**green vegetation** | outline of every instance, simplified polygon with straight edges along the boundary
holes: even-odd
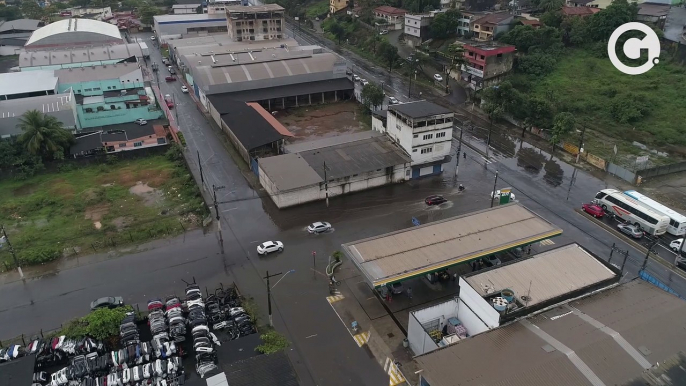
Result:
[[[266,354],[270,354],[278,352],[283,350],[287,348],[291,343],[281,334],[274,330],[270,330],[265,333],[260,335],[260,337],[263,343],[255,348],[255,350],[261,353]]]
[[[21,179],[4,178],[0,184],[0,224],[4,224],[21,265],[42,264],[65,255],[90,253],[114,246],[141,242],[158,237],[180,233],[199,223],[207,211],[195,182],[184,164],[179,148],[173,147],[168,152],[168,156],[160,155],[134,160],[117,160],[116,156],[108,156],[103,163],[84,166],[78,163],[68,162],[61,165],[58,172],[39,174]],[[5,248],[0,251],[0,269],[8,269],[14,265],[9,251]],[[0,161],[5,157],[0,146]]]
[[[383,91],[378,85],[370,83],[363,87],[361,94],[363,103],[368,111],[375,109],[382,104],[385,96]]]
[[[103,308],[93,311],[84,317],[75,319],[67,323],[56,335],[64,335],[68,338],[79,339],[87,336],[99,340],[117,339],[121,323],[127,312],[133,311],[130,306],[111,309]]]
[[[305,13],[306,19],[313,20],[317,17],[323,18],[329,11],[329,0],[323,0],[311,4],[307,6]]]

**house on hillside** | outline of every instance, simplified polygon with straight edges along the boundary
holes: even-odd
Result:
[[[523,25],[527,25],[530,26],[535,29],[539,28],[543,25],[540,21],[540,20],[520,19],[516,19],[516,23]]]
[[[387,24],[386,27],[388,30],[392,30],[403,29],[404,19],[405,15],[409,12],[406,10],[389,6],[381,6],[374,9],[374,16],[381,19],[385,20]]]
[[[598,12],[600,12],[601,8],[583,7],[585,6],[577,7],[571,7],[566,6],[562,7],[562,16],[573,17],[585,17],[590,16]]]
[[[658,28],[663,29],[668,15],[670,11],[671,6],[667,4],[644,3],[638,5],[638,11],[637,20],[646,23],[651,23],[658,27]]]
[[[471,29],[474,34],[474,38],[478,41],[484,41],[493,40],[494,37],[500,33],[507,32],[510,28],[514,18],[515,17],[507,12],[501,12],[497,13],[487,14],[471,22]]]
[[[463,45],[465,61],[460,76],[461,80],[468,83],[468,87],[477,90],[497,84],[512,70],[514,55],[516,50],[514,46],[491,42],[486,43],[467,44]]]
[[[433,21],[434,14],[405,14],[405,25],[404,29],[405,39],[409,47],[413,47],[418,46],[429,38],[430,26],[432,19]]]
[[[333,15],[339,12],[347,9],[349,4],[349,0],[330,0],[329,3],[329,11],[331,15]]]
[[[565,4],[566,6],[571,7],[587,7],[589,3],[590,3],[594,0],[567,0]]]

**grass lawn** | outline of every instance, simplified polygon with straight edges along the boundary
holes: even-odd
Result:
[[[306,18],[309,20],[313,20],[317,17],[324,15],[329,11],[329,0],[321,0],[323,1],[318,1],[311,4],[307,6],[306,11]]]
[[[578,120],[587,124],[589,128],[600,134],[588,139],[592,144],[594,140],[599,144],[588,149],[593,152],[593,147],[605,147],[605,151],[611,151],[614,142],[626,146],[634,140],[649,145],[659,146],[668,144],[686,146],[686,68],[668,63],[664,61],[645,74],[634,76],[625,75],[616,70],[607,58],[598,58],[583,50],[569,50],[560,60],[555,71],[541,80],[533,83],[531,91],[546,99],[556,101],[561,108],[574,113]],[[644,115],[632,122],[618,123],[611,115],[612,106],[627,95],[636,99],[639,105],[646,110]],[[610,138],[602,138],[603,134]]]
[[[161,50],[161,54],[163,58],[169,58],[169,51],[168,47],[161,47],[160,50]]]
[[[72,164],[73,168],[64,168],[59,172],[41,174],[23,181],[7,179],[0,182],[0,223],[4,224],[10,239],[22,265],[40,264],[74,252],[74,248],[80,249],[80,255],[94,253],[94,247],[99,252],[114,245],[138,243],[169,234],[177,234],[200,223],[206,210],[198,189],[182,161],[172,161],[164,155],[157,155],[139,159],[84,166]],[[5,248],[0,252],[0,261],[11,264],[11,256]],[[5,270],[8,265],[0,263],[0,270]]]

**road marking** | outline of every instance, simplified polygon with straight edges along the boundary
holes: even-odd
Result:
[[[316,335],[318,334],[313,334],[315,335],[311,335],[305,338],[308,339],[314,337],[318,336]]]
[[[359,347],[361,347],[366,344],[369,340],[370,336],[370,332],[363,332],[361,333],[353,336],[354,340],[355,340]]]
[[[343,295],[335,295],[333,296],[329,296],[326,298],[329,303],[332,304],[335,302],[345,299]]]
[[[404,377],[397,367],[392,359],[387,357],[384,367],[384,371],[386,371],[390,378],[389,381],[389,386],[395,386],[400,384],[406,382]]]
[[[490,164],[493,162],[487,159],[483,156],[480,157],[488,164]]]
[[[554,245],[555,243],[554,241],[547,239],[548,240],[543,240],[539,242],[539,245],[543,246],[546,245]]]
[[[228,209],[221,211],[223,212],[227,212],[238,209],[237,207],[229,209]]]

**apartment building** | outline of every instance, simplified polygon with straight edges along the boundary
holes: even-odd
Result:
[[[259,6],[230,6],[226,7],[228,32],[234,41],[252,41],[282,39],[284,35],[285,22],[284,17],[284,8],[276,4],[268,4]]]
[[[462,69],[461,78],[472,88],[476,90],[499,83],[505,75],[511,71],[513,64],[514,54],[516,50],[514,46],[501,44],[492,42],[486,43],[466,44],[463,46],[466,62]]]
[[[510,25],[515,17],[507,12],[501,12],[499,13],[494,13],[485,15],[473,21],[472,20],[471,28],[475,39],[479,41],[486,41],[493,40],[496,35],[502,32],[506,32],[510,29]]]

